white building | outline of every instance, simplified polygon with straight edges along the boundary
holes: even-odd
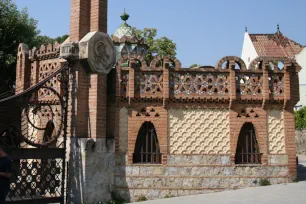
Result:
[[[299,74],[300,92],[300,100],[297,106],[306,106],[306,47],[294,41],[283,35],[280,31],[278,26],[277,32],[273,34],[249,34],[246,29],[244,39],[242,53],[241,57],[244,61],[247,67],[248,67],[251,62],[256,58],[260,56],[277,57],[287,57],[291,59],[295,59],[299,65],[303,68]]]

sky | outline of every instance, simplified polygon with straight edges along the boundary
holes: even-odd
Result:
[[[166,36],[174,41],[177,45],[177,57],[185,68],[194,63],[202,65],[215,65],[220,58],[229,55],[241,56],[245,28],[247,25],[248,33],[275,33],[279,23],[281,32],[288,37],[303,45],[306,45],[306,0],[206,0],[109,0],[108,11],[108,33],[113,34],[123,21],[119,18],[125,8],[130,17],[128,24],[139,29],[146,28],[157,28],[159,37]],[[38,27],[42,35],[47,35],[51,37],[56,37],[65,34],[69,34],[70,14],[70,0],[13,0],[17,5],[19,9],[26,7],[28,8],[29,15],[38,21]]]

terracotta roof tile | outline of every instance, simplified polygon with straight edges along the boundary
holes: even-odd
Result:
[[[285,36],[280,32],[279,31],[274,34],[249,34],[250,37],[257,52],[259,56],[280,57],[287,57],[293,59],[295,58],[295,55],[299,53],[303,48],[303,46]]]

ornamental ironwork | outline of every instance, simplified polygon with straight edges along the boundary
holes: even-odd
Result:
[[[41,60],[37,75],[40,79],[35,84],[32,79],[28,82],[31,86],[20,93],[0,100],[0,144],[3,146],[13,162],[13,174],[11,180],[10,191],[7,198],[7,203],[30,203],[34,202],[39,203],[64,203],[65,197],[65,184],[66,166],[65,159],[66,141],[69,80],[69,69],[68,64],[60,65],[60,63],[52,63],[44,64]]]

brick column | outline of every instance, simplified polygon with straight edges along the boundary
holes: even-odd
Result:
[[[263,96],[263,100],[265,101],[269,100],[270,95],[269,90],[269,74],[268,69],[269,71],[269,65],[268,63],[264,63],[263,68],[263,91],[262,89]]]
[[[31,83],[31,67],[29,59],[29,51],[28,46],[24,44],[20,44],[18,48],[17,64],[16,69],[16,94],[23,92],[26,89],[30,87]]]
[[[128,84],[129,88],[128,92],[129,90],[129,103],[132,98],[134,98],[135,94],[135,75],[134,64],[135,62],[133,58],[131,58],[129,64],[130,64],[129,69],[129,79]]]
[[[170,91],[169,84],[170,83],[169,80],[170,75],[169,70],[169,59],[165,58],[164,60],[163,73],[163,105],[165,105],[165,102],[169,99],[169,95]]]
[[[90,31],[90,0],[71,0],[71,5],[70,24],[70,42],[79,41]]]
[[[90,31],[98,31],[102,32],[107,33],[107,11],[108,1],[106,0],[91,0],[91,6],[90,25]]]
[[[288,108],[285,108],[284,111],[284,120],[285,142],[286,152],[288,156],[288,167],[289,173],[288,171],[289,176],[291,179],[295,179],[297,175],[296,156],[296,149],[295,130],[295,123],[294,112],[292,107]]]
[[[231,101],[232,101],[237,99],[236,86],[236,78],[235,65],[235,61],[230,61],[229,64],[230,74],[229,78],[230,82],[230,97]]]
[[[107,75],[105,74],[91,74],[89,77],[90,84],[89,87],[89,97],[88,101],[89,115],[89,122],[88,120],[89,128],[89,133],[91,138],[105,138],[106,136],[106,116],[107,94]]]
[[[297,88],[299,87],[297,74],[296,74],[294,69],[291,65],[286,63],[284,67],[284,104],[284,122],[285,136],[285,140],[286,152],[288,156],[288,164],[289,176],[291,179],[295,179],[297,175],[296,158],[296,151],[295,128],[295,120],[293,108],[297,101],[295,101],[295,91],[299,89]]]

